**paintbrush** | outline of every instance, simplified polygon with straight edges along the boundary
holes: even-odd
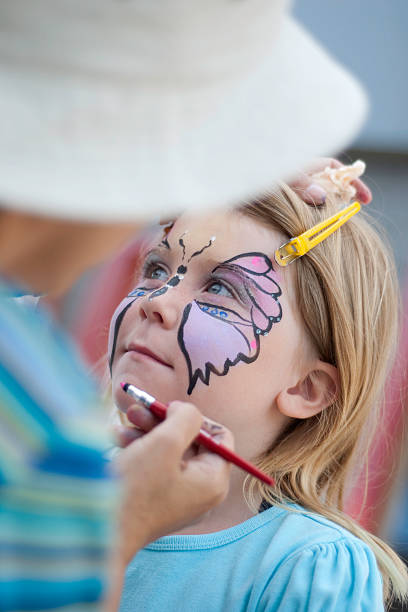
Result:
[[[219,442],[204,429],[200,429],[200,434],[195,438],[195,443],[203,446],[227,460],[270,486],[275,485],[274,480],[260,470],[255,466],[241,457]],[[120,382],[122,389],[139,403],[149,410],[160,420],[164,420],[167,412],[167,407],[152,396],[144,391],[139,389],[130,383],[126,383]]]

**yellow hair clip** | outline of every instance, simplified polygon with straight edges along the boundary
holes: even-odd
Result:
[[[325,220],[317,224],[308,230],[284,244],[280,248],[275,251],[275,259],[278,264],[283,267],[291,263],[296,259],[304,255],[318,244],[324,240],[345,223],[355,214],[361,209],[360,203],[356,201]]]

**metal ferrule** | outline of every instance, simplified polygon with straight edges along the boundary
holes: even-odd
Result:
[[[146,392],[139,389],[133,385],[129,384],[127,391],[129,395],[133,397],[137,402],[143,405],[148,408],[155,402],[155,398]]]

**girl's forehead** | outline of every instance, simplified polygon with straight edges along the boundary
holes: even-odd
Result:
[[[198,249],[212,240],[211,248],[207,252],[207,256],[213,258],[215,253],[220,257],[225,259],[237,253],[260,251],[271,257],[280,244],[281,238],[278,233],[272,228],[267,227],[248,217],[238,212],[224,212],[206,216],[181,215],[175,222],[167,236],[168,242],[171,248],[177,247],[181,238],[187,251]]]

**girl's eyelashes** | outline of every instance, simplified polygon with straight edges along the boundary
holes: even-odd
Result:
[[[168,279],[168,275],[169,276],[167,272],[161,265],[157,264],[150,264],[146,273],[147,277],[147,278],[164,282]]]
[[[239,271],[233,270],[226,266],[224,268],[218,266],[216,272],[214,269],[207,279],[203,278],[202,281],[201,290],[218,298],[230,299],[237,300],[242,306],[247,307],[251,304],[249,283],[247,277]],[[172,270],[172,266],[163,261],[162,254],[152,251],[146,255],[141,271],[139,282],[144,281],[152,281],[152,286],[163,286],[176,272]],[[195,274],[191,271],[186,274]]]
[[[226,284],[219,280],[213,280],[208,283],[206,290],[209,293],[225,297],[234,298],[233,294]]]
[[[163,284],[167,281],[170,275],[169,271],[167,267],[163,262],[159,260],[157,256],[153,254],[147,256],[145,260],[143,265],[141,274],[143,279],[150,280],[158,281]]]
[[[238,269],[237,270],[229,266],[224,266],[220,265],[213,271],[212,275],[211,282],[217,285],[222,285],[223,289],[212,291],[211,293],[217,293],[220,295],[227,297],[231,297],[241,302],[243,306],[248,307],[251,302],[250,296],[251,292],[250,288],[252,284],[250,279]]]
[[[227,280],[218,276],[212,278],[207,284],[206,291],[211,294],[237,300],[244,306],[248,306],[249,302],[249,292],[246,280],[240,276],[229,274],[232,278]]]

